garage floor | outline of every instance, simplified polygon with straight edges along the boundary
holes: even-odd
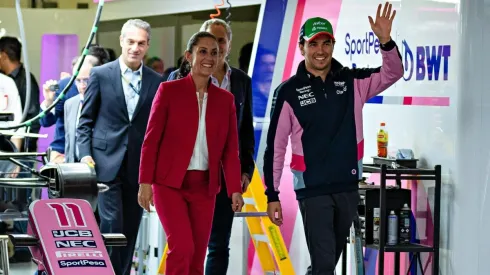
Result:
[[[36,270],[37,270],[35,265],[31,263],[20,263],[16,264],[11,264],[10,268],[10,272],[9,275],[33,275]]]

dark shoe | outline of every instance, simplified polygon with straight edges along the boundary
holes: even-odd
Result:
[[[306,275],[312,275],[312,271],[311,264],[307,269]]]
[[[24,249],[20,250],[16,250],[14,255],[9,260],[10,263],[22,263],[31,262],[32,258],[30,251],[28,249]]]

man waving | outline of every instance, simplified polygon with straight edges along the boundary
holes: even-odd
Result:
[[[396,44],[390,37],[395,12],[387,2],[382,12],[379,4],[376,19],[369,18],[372,30],[379,40],[382,57],[382,66],[377,68],[363,69],[351,69],[343,66],[332,57],[335,41],[332,26],[328,20],[317,17],[308,19],[302,27],[299,37],[299,48],[305,59],[299,64],[297,73],[278,87],[275,92],[276,102],[273,108],[267,139],[267,147],[264,158],[264,172],[268,202],[268,216],[275,225],[281,225],[283,220],[281,206],[279,199],[279,188],[289,135],[291,139],[292,156],[290,167],[294,177],[294,187],[303,219],[307,243],[310,254],[312,274],[328,275],[333,274],[347,237],[359,203],[358,182],[362,175],[363,137],[362,128],[362,106],[371,98],[381,93],[401,78],[403,74],[402,60]]]

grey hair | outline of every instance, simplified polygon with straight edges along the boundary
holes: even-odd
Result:
[[[150,41],[151,35],[151,27],[149,23],[140,19],[130,19],[124,24],[121,30],[121,34],[124,38],[127,29],[131,27],[135,27],[146,31],[148,36],[148,41]]]
[[[200,31],[207,31],[210,26],[215,25],[223,26],[225,29],[227,33],[228,40],[231,41],[232,39],[232,32],[231,28],[229,24],[223,20],[218,18],[212,18],[214,19],[210,19],[204,22],[200,29]]]

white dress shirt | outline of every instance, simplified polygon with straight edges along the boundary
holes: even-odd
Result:
[[[187,170],[197,170],[204,171],[208,170],[209,165],[208,164],[208,150],[206,134],[206,126],[205,122],[207,105],[207,98],[208,94],[205,92],[203,99],[202,105],[202,109],[200,107],[199,114],[200,112],[196,141],[194,147],[192,156]],[[196,92],[198,104],[199,107],[199,93]]]
[[[202,110],[200,110],[200,114],[198,130],[196,141],[193,152],[188,169],[189,170],[199,170],[203,171],[208,170],[208,151],[206,133],[206,126],[205,122],[207,105],[207,92],[204,95],[202,106]],[[230,81],[231,69],[226,63],[227,72],[220,86],[217,79],[213,76],[211,76],[211,80],[212,84],[223,89],[230,91]],[[199,93],[196,93],[198,102],[199,104]]]
[[[119,61],[122,76],[121,77],[122,85],[124,92],[126,104],[128,112],[129,118],[131,120],[135,109],[139,99],[139,91],[141,90],[142,80],[142,74],[143,62],[140,66],[138,70],[132,71],[124,62],[120,56]],[[138,92],[135,92],[130,86],[127,81],[129,81]]]
[[[196,140],[192,156],[187,170],[198,170],[203,171],[208,170],[208,151],[206,133],[206,126],[205,122],[207,105],[207,98],[208,94],[206,92],[203,97],[202,110],[200,110],[200,115]],[[220,85],[217,79],[213,76],[211,76],[211,80],[212,84],[220,88],[230,91],[231,87],[230,82],[231,69],[229,65],[225,62],[226,68],[226,73],[222,82]],[[199,103],[199,93],[196,93],[197,97],[198,105]]]
[[[82,105],[82,101],[83,103],[84,98],[82,94],[79,94],[80,104],[79,102],[78,109],[76,123],[77,128],[78,126],[79,120],[81,113]]]
[[[74,143],[75,149],[75,156],[77,161],[79,158],[79,150],[77,144],[77,142],[78,134],[76,130],[78,127],[80,117],[81,113],[82,105],[84,98],[82,94],[79,94],[80,102],[78,105],[78,109],[77,113],[75,133],[75,145]],[[67,140],[66,142],[68,142]]]
[[[226,68],[226,72],[225,74],[222,82],[220,86],[218,79],[211,75],[211,83],[218,87],[224,89],[228,91],[231,91],[231,79],[230,79],[232,71],[230,66],[226,63],[225,64]]]

